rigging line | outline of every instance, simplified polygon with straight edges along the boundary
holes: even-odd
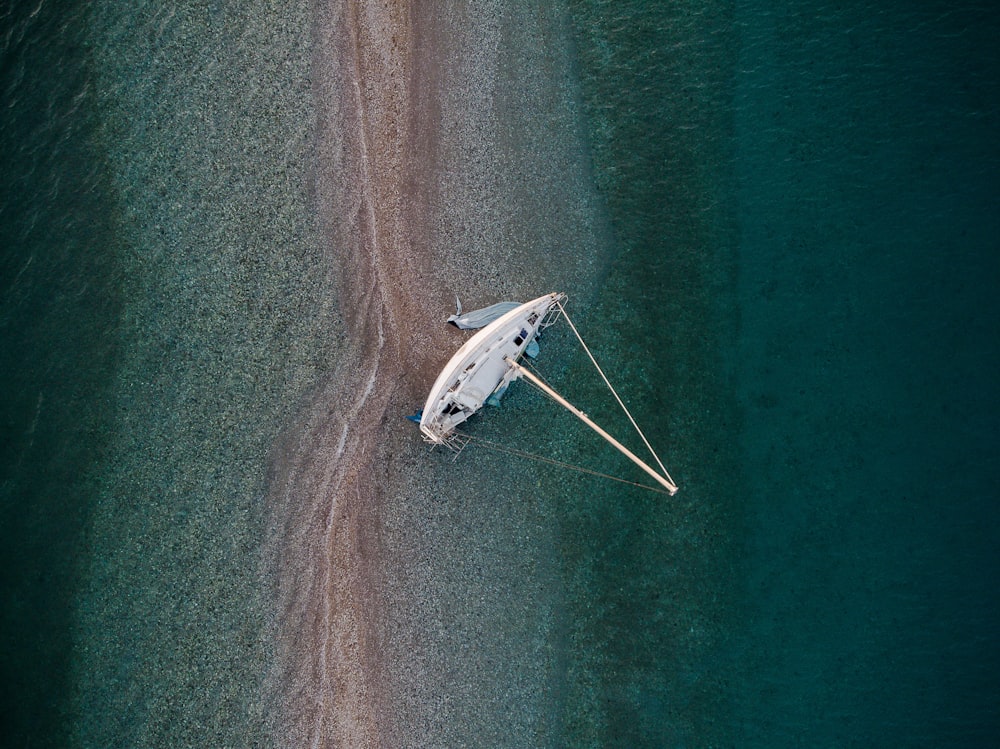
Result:
[[[664,492],[658,488],[609,475],[579,466],[562,463],[553,459],[528,453],[524,453],[527,456],[545,462],[551,462],[557,465],[606,478],[639,487],[648,489],[671,496],[676,492],[676,484],[673,492],[669,491]],[[564,407],[553,395],[545,390],[537,383],[529,379],[528,384],[553,403]],[[650,474],[659,479],[658,474],[644,464],[640,463]],[[502,450],[509,449],[497,445],[497,449]],[[635,461],[639,460],[633,455],[629,457]],[[668,474],[667,479],[673,483]]]
[[[535,383],[528,380],[527,383],[529,386],[533,388],[544,397],[551,401],[553,403],[560,405],[551,394],[547,392]],[[534,371],[538,377],[548,384],[546,380],[541,375],[537,375],[537,369],[531,367],[532,371]]]
[[[517,363],[526,368],[529,369],[547,385],[552,388],[552,386],[540,371],[536,363],[527,361],[527,359],[523,358],[517,362]],[[535,385],[529,381],[529,384]],[[539,389],[541,393],[544,392]],[[536,389],[538,389],[536,385]]]
[[[636,482],[573,464],[568,463],[518,449],[509,447],[480,438],[465,434],[464,436],[468,441],[480,444],[488,449],[510,454],[520,457],[598,477],[669,496],[669,492],[656,487]]]
[[[606,385],[609,389],[648,449],[666,478],[672,483],[674,483],[662,462],[614,388],[599,365],[574,324],[566,312],[561,303],[556,301],[564,317]]]
[[[598,425],[583,412],[560,395],[541,380],[530,370],[523,367],[508,357],[506,360],[516,372],[544,391],[559,405],[567,410],[579,419],[660,484],[672,495],[676,493],[678,487],[643,461]]]

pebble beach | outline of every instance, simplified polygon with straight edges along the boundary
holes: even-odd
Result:
[[[317,57],[319,88],[329,85],[319,186],[330,244],[336,247],[341,299],[351,344],[317,411],[285,457],[275,491],[279,532],[282,633],[288,648],[288,730],[304,744],[352,746],[537,745],[553,734],[554,695],[558,693],[556,583],[549,510],[529,489],[531,471],[498,458],[457,462],[422,445],[413,424],[401,418],[422,405],[427,386],[466,335],[443,323],[458,296],[474,304],[524,298],[569,284],[583,295],[593,283],[599,251],[586,163],[580,158],[577,103],[566,60],[566,20],[550,11],[487,4],[470,14],[457,7],[392,8],[358,3],[327,19]],[[518,50],[533,50],[545,60],[526,59]],[[516,478],[496,481],[496,471]]]

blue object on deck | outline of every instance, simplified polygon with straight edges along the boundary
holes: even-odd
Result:
[[[486,405],[494,407],[501,407],[501,400],[505,393],[509,385],[504,385],[492,393],[485,401]]]

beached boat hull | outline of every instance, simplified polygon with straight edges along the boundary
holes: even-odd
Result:
[[[551,324],[558,316],[560,302],[566,298],[563,293],[550,293],[514,308],[481,330],[466,342],[445,366],[431,389],[420,419],[420,430],[426,440],[435,444],[449,444],[456,427],[480,410],[492,394],[501,393],[518,374],[509,362],[519,360],[541,330]]]

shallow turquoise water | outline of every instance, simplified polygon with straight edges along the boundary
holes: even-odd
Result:
[[[77,3],[48,1],[4,15],[4,151],[7,158],[0,215],[3,238],[3,539],[4,739],[15,746],[255,746],[267,741],[271,708],[265,501],[270,451],[289,420],[336,360],[338,321],[330,268],[309,195],[312,106],[309,7],[223,4]]]

